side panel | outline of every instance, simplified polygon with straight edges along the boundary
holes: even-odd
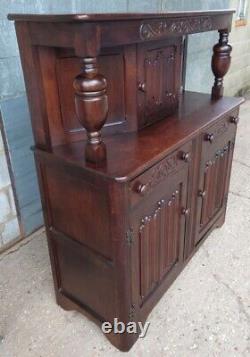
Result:
[[[56,260],[57,277],[60,293],[73,301],[90,313],[100,321],[108,320],[112,321],[115,310],[114,304],[110,303],[115,300],[114,287],[114,271],[113,262],[108,260],[97,254],[83,245],[51,229],[49,237],[52,243],[54,259]]]
[[[104,179],[96,180],[93,176],[92,181],[87,175],[83,177],[82,172],[64,163],[57,162],[50,154],[41,154],[36,150],[36,161],[39,174],[39,178],[46,224],[48,242],[56,294],[58,303],[68,309],[71,305],[75,310],[76,306],[85,311],[100,322],[105,321],[111,321],[118,313],[116,301],[117,301],[116,291],[117,287],[115,267],[116,263],[113,250],[113,239],[110,229],[111,222],[109,200],[109,185]]]
[[[56,230],[89,247],[110,260],[112,256],[112,247],[110,234],[109,209],[108,197],[105,189],[87,182],[82,178],[73,176],[70,172],[66,172],[54,167],[46,167],[43,172],[47,187],[47,195],[51,219],[51,224]]]

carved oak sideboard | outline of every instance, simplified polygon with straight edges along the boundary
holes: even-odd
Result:
[[[124,322],[145,322],[149,313],[198,248],[213,229],[224,224],[231,168],[239,110],[242,99],[223,97],[223,78],[229,68],[231,48],[228,42],[233,10],[220,11],[154,14],[8,15],[15,23],[28,97],[35,142],[35,155],[40,186],[57,302],[64,308],[81,311],[100,324],[105,321],[113,322],[115,317]],[[215,78],[211,95],[185,91],[184,82],[187,34],[219,30],[219,42],[213,47],[212,68]],[[111,342],[121,350],[129,350],[139,336],[127,333],[120,335],[112,333],[107,335]]]

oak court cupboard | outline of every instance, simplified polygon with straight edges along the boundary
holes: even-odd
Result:
[[[231,47],[228,42],[233,10],[147,14],[73,14],[49,15],[11,14],[8,19],[14,19],[26,85],[35,143],[34,150],[41,193],[57,303],[65,309],[80,311],[100,324],[105,321],[113,322],[115,317],[124,322],[145,322],[150,311],[212,230],[224,223],[239,109],[242,99],[223,97],[223,79],[230,66]],[[212,69],[215,78],[210,95],[184,91],[187,34],[218,30],[218,41],[213,48]],[[106,335],[113,345],[124,351],[129,350],[139,335],[126,333],[120,335],[112,333]]]

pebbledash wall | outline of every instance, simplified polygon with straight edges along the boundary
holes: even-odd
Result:
[[[24,84],[13,22],[8,21],[6,17],[8,13],[15,12],[46,13],[75,12],[152,12],[209,9],[237,8],[239,0],[105,0],[1,0],[0,5],[0,106],[1,114],[0,121],[3,138],[0,132],[0,250],[7,247],[18,239],[25,237],[43,224],[40,201],[33,158],[29,148],[33,142]],[[213,32],[190,36],[188,50],[188,55],[186,88],[192,90],[210,92],[213,81],[210,65],[213,45],[217,42],[218,34]],[[243,88],[250,87],[250,18],[247,26],[237,27],[233,26],[230,41],[234,48],[232,64],[230,71],[225,79],[225,95],[235,95]]]

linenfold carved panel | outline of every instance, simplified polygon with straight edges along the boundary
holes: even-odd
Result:
[[[145,75],[145,121],[147,124],[155,120],[155,116],[162,111],[165,113],[176,101],[175,84],[175,73],[176,51],[176,46],[168,46],[168,47],[147,51],[144,63]]]
[[[226,203],[225,198],[225,189],[228,166],[230,161],[230,156],[232,153],[233,147],[232,143],[228,143],[227,145],[220,150],[217,150],[212,160],[207,161],[205,168],[204,175],[204,184],[203,191],[205,194],[202,200],[201,212],[200,223],[201,230],[215,215],[223,206]]]
[[[140,38],[143,40],[148,40],[160,38],[168,34],[184,34],[212,30],[213,26],[212,25],[212,21],[211,17],[207,16],[205,17],[194,17],[182,19],[170,19],[155,21],[145,22],[141,24],[140,31]]]
[[[182,41],[181,37],[168,40],[144,43],[138,46],[137,77],[138,85],[138,90],[137,95],[138,105],[139,127],[142,128],[152,124],[174,113],[177,109],[181,84],[181,49]]]
[[[146,216],[142,219],[139,231],[140,253],[140,294],[142,300],[148,295],[165,275],[173,266],[177,262],[179,254],[179,228],[181,216],[180,213],[180,202],[181,196],[179,191],[175,190],[167,201],[163,199],[158,202],[155,211],[150,215]]]

